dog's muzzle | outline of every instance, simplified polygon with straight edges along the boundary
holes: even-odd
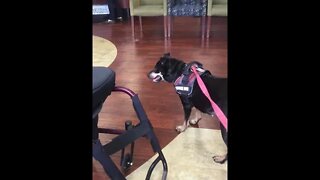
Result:
[[[157,82],[164,81],[164,80],[163,76],[161,72],[157,73],[156,73],[152,71],[151,71],[148,76],[151,80],[152,79],[153,82]]]

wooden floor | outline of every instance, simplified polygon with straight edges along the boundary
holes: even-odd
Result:
[[[172,36],[170,40],[164,40],[163,23],[163,18],[159,17],[143,17],[143,33],[139,33],[138,19],[134,20],[137,22],[135,39],[132,38],[130,21],[120,22],[115,24],[93,23],[93,35],[99,36],[107,39],[114,43],[117,48],[117,55],[115,60],[110,67],[116,72],[116,85],[127,87],[137,93],[158,138],[162,148],[178,135],[174,128],[183,123],[183,112],[180,100],[176,94],[172,84],[166,83],[153,83],[147,78],[147,74],[154,66],[154,65],[164,53],[169,52],[173,56],[186,62],[196,60],[202,62],[205,69],[207,69],[217,76],[227,77],[227,19],[223,17],[217,17],[212,19],[211,35],[210,39],[201,39],[200,30],[200,18],[192,17],[178,17],[174,18]],[[100,114],[99,126],[108,128],[123,129],[125,120],[132,120],[135,125],[138,121],[133,109],[132,102],[128,96],[114,91],[111,96],[108,97]],[[146,138],[140,138],[135,142],[134,157],[134,164],[129,171],[123,172],[126,176],[145,162],[154,155],[151,147]],[[202,128],[219,129],[217,120],[206,115],[202,115],[204,116],[197,126]],[[104,172],[100,165],[93,159],[93,180],[110,179]],[[111,140],[115,136],[111,135],[100,135],[100,139],[105,143]],[[119,168],[120,156],[120,151],[112,156],[112,158]]]

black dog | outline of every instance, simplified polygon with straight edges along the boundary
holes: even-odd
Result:
[[[214,111],[212,107],[210,102],[202,92],[198,84],[194,74],[191,70],[191,66],[196,66],[201,78],[206,86],[210,95],[212,100],[217,104],[227,117],[227,78],[219,78],[212,75],[209,71],[202,69],[202,64],[195,61],[188,64],[180,60],[170,57],[170,53],[167,53],[157,62],[154,68],[147,76],[155,82],[165,81],[170,83],[174,83],[177,92],[181,100],[183,107],[185,120],[182,126],[177,126],[176,131],[183,132],[189,125],[189,123],[196,124],[201,118],[201,113],[198,111],[214,116]],[[227,159],[227,154],[222,156],[213,156],[214,161],[220,163],[224,163]],[[223,125],[220,123],[222,138],[227,146],[227,132]],[[190,114],[193,107],[197,108],[196,109],[196,118],[189,121]]]

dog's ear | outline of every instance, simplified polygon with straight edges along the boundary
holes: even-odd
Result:
[[[165,58],[170,57],[170,52],[166,53],[165,53],[163,57],[167,57]]]
[[[203,64],[197,61],[192,61],[196,64],[197,64],[198,67],[201,68],[203,67]]]

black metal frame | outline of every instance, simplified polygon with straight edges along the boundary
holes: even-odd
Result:
[[[134,126],[127,121],[125,130],[110,129],[104,128],[98,128],[99,133],[115,134],[119,134],[119,136],[115,137],[112,141],[104,145],[102,145],[99,139],[94,140],[93,145],[93,156],[96,160],[100,162],[104,169],[111,179],[121,180],[125,180],[125,178],[119,170],[111,159],[110,156],[122,149],[121,156],[121,163],[123,160],[124,148],[131,143],[131,156],[133,156],[134,141],[139,138],[144,136],[149,139],[152,146],[154,152],[158,153],[158,156],[151,165],[146,176],[146,180],[149,180],[153,170],[157,164],[161,159],[163,168],[162,180],[166,180],[167,175],[168,171],[167,163],[163,154],[157,138],[154,133],[152,125],[147,117],[142,105],[138,97],[139,96],[129,89],[124,87],[117,86],[111,91],[121,92],[125,93],[130,96],[133,103],[133,106],[140,123]]]

